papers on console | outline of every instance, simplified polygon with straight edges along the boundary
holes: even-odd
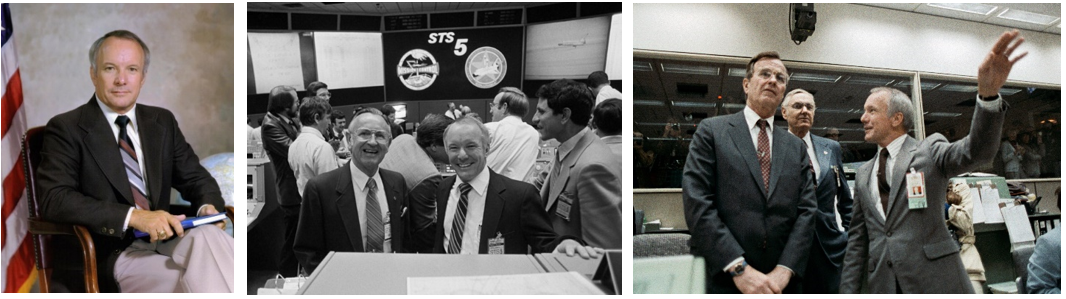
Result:
[[[551,273],[478,276],[430,277],[407,277],[407,294],[412,295],[555,295],[559,294],[576,295],[601,295],[605,293],[591,283],[589,279],[577,272],[559,272]]]

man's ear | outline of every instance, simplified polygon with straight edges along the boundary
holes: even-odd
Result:
[[[563,108],[563,110],[561,111],[564,117],[564,120],[569,122],[570,120],[571,122],[571,116],[572,110],[571,112],[570,108]]]

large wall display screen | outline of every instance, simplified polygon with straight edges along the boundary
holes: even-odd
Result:
[[[318,81],[326,82],[331,89],[368,87],[384,85],[381,71],[383,67],[381,58],[382,54],[381,33],[337,32],[315,32],[315,53],[318,75]]]
[[[591,72],[604,70],[607,59],[607,51],[609,31],[611,26],[611,20],[609,16],[550,23],[529,25],[526,46],[526,80],[585,79]]]
[[[409,101],[492,98],[501,87],[509,86],[518,87],[522,80],[522,53],[523,27],[504,27],[455,30],[439,30],[384,33],[382,37],[383,42],[386,95],[389,101]]]
[[[298,33],[293,32],[289,33],[248,33],[248,41],[251,60],[255,81],[255,92],[259,94],[269,93],[274,86],[286,85],[295,87],[299,90],[303,90],[303,82],[299,38]]]

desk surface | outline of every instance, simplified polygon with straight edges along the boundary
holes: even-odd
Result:
[[[546,272],[532,255],[458,255],[436,254],[391,254],[340,252],[331,252],[324,259],[297,294],[407,294],[407,277],[436,277],[525,274]]]

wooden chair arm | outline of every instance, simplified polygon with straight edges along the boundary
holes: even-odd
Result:
[[[30,231],[32,234],[45,235],[74,235],[78,240],[82,250],[82,256],[84,264],[84,276],[86,292],[91,293],[99,293],[99,289],[97,277],[97,268],[95,252],[95,246],[90,233],[86,227],[79,225],[54,223],[38,219],[29,219]]]
[[[227,216],[231,221],[232,223],[234,220],[234,207],[232,206],[226,206],[225,208]]]

